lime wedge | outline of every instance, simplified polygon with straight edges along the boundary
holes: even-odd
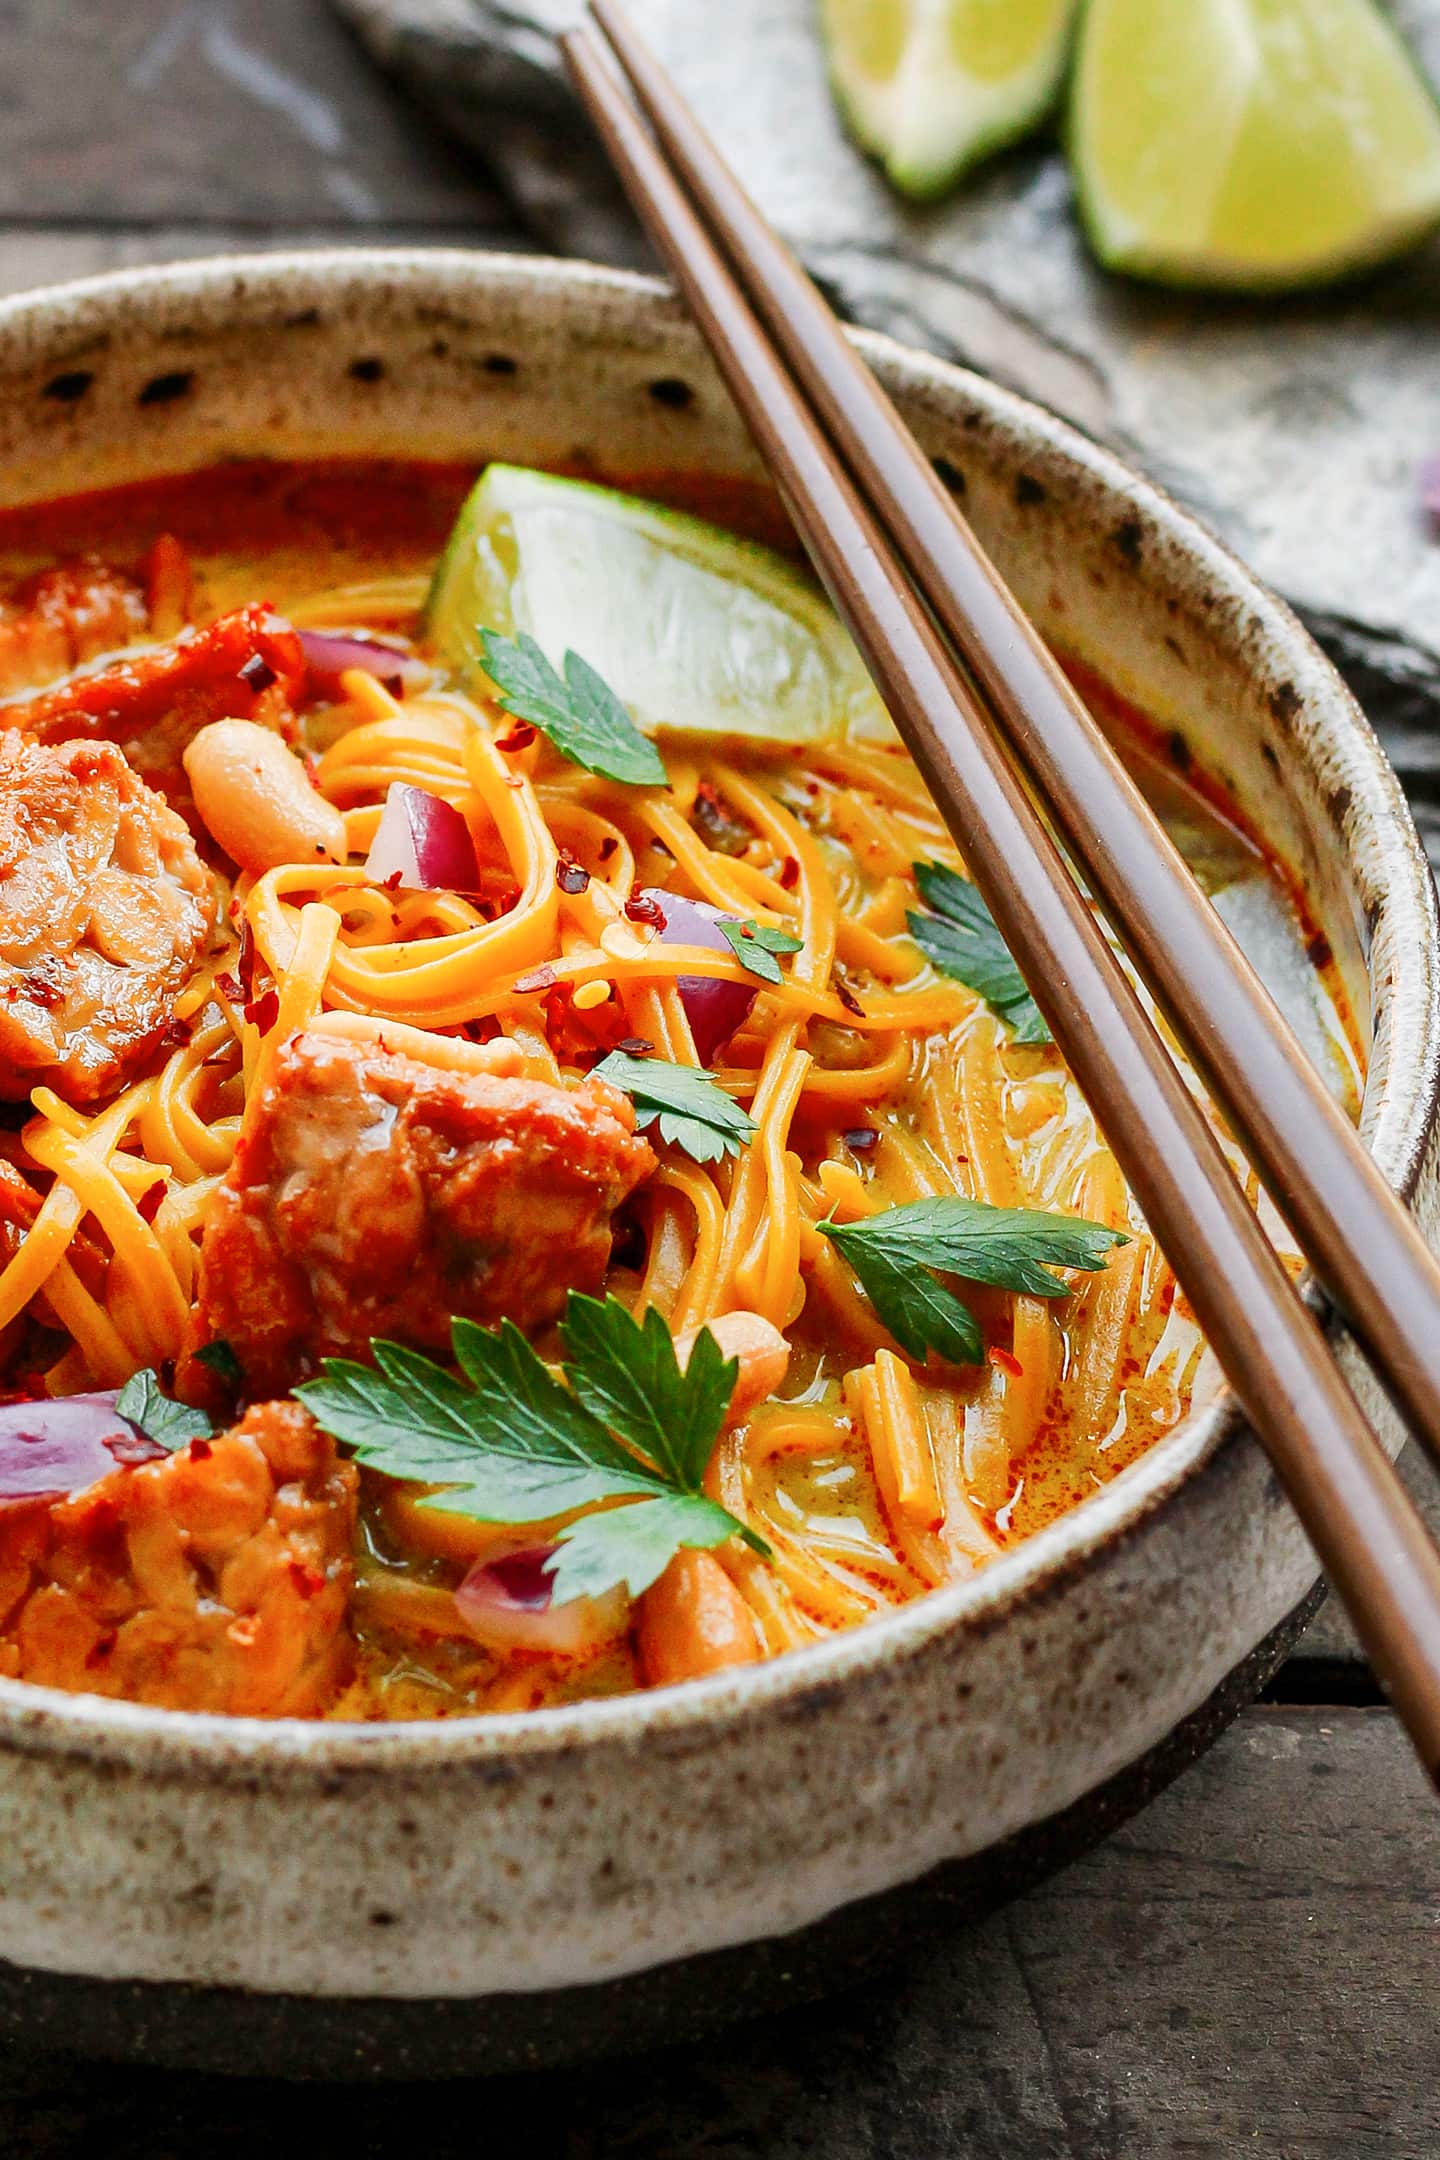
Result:
[[[442,660],[482,683],[478,630],[530,634],[557,669],[573,650],[603,677],[643,730],[711,733],[795,745],[837,738],[893,739],[893,728],[855,648],[823,594],[800,570],[773,552],[699,520],[604,488],[508,465],[491,464],[468,497],[438,566],[426,605],[426,628]]]
[[[903,192],[921,199],[937,195],[983,156],[1027,133],[1044,119],[1055,102],[1063,76],[1076,0],[822,0],[822,20],[837,99],[858,141],[882,162],[889,178]]]
[[[1404,250],[1440,220],[1440,112],[1392,27],[1368,0],[1092,0],[1082,21],[1070,140],[1082,211],[1098,255],[1110,267],[1174,283],[1260,289],[1324,282]]]

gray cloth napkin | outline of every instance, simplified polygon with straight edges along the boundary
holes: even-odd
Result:
[[[1165,294],[1106,277],[1088,259],[1074,220],[1067,169],[1053,142],[1029,146],[989,166],[946,203],[920,211],[902,204],[843,134],[828,93],[813,0],[628,0],[629,10],[756,195],[848,316],[967,363],[1044,402],[1127,455],[1185,500],[1306,616],[1370,705],[1409,781],[1432,844],[1440,845],[1440,545],[1428,532],[1415,481],[1420,458],[1440,448],[1440,246],[1340,293],[1264,303]],[[629,265],[647,254],[566,85],[553,38],[581,14],[578,0],[333,0],[381,64],[486,162],[537,236],[562,251]],[[1440,78],[1440,0],[1401,0],[1395,11],[1433,76]]]

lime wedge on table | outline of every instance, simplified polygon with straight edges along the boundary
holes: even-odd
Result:
[[[468,497],[434,576],[425,624],[441,655],[460,671],[483,679],[476,632],[529,633],[557,669],[572,649],[604,678],[642,729],[711,732],[799,745],[842,735],[860,739],[892,738],[891,724],[847,634],[822,593],[800,570],[772,551],[698,520],[607,489],[512,466],[492,464]]]
[[[1100,258],[1112,267],[1173,282],[1256,289],[1324,281],[1383,259],[1414,242],[1440,218],[1440,112],[1395,31],[1369,0],[1091,0],[1083,21],[1076,65],[1071,147],[1083,215]]]
[[[980,158],[1026,133],[1048,115],[1062,82],[1076,0],[822,0],[822,18],[835,94],[859,142],[882,162],[891,181],[904,192],[922,199],[939,193]]]

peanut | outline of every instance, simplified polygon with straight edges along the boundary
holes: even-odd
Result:
[[[240,867],[259,874],[283,864],[305,864],[346,859],[344,818],[311,784],[302,766],[277,734],[250,721],[226,718],[199,729],[182,756],[199,815],[217,843]]]
[[[736,1358],[740,1367],[727,1414],[727,1423],[739,1424],[750,1411],[769,1398],[783,1381],[788,1365],[789,1347],[783,1335],[759,1313],[739,1309],[705,1323],[726,1360]],[[693,1328],[678,1336],[676,1346],[679,1362],[684,1367],[701,1329]]]

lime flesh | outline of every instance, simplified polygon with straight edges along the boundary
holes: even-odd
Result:
[[[1028,132],[1052,110],[1062,80],[1076,0],[822,0],[822,19],[836,95],[858,141],[881,161],[895,186],[921,199],[938,194],[979,159]]]
[[[1075,77],[1071,146],[1084,220],[1100,258],[1110,267],[1178,283],[1257,289],[1325,282],[1401,252],[1440,220],[1440,112],[1393,29],[1368,0],[1091,0],[1083,21]]]
[[[701,521],[607,489],[518,467],[492,464],[467,499],[437,570],[426,605],[426,628],[442,659],[480,682],[479,629],[531,635],[557,668],[572,649],[598,671],[645,732],[701,732],[798,745],[840,737],[893,740],[892,726],[850,639],[823,595],[802,572],[775,553]]]

